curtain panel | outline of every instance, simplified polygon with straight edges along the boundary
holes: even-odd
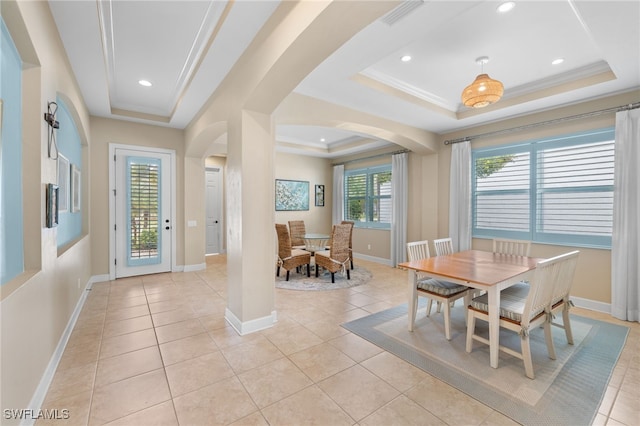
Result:
[[[471,249],[471,237],[472,233],[471,222],[471,148],[469,140],[452,145],[450,175],[449,225],[449,237],[452,238],[453,246],[455,251],[461,251]]]
[[[611,314],[617,319],[640,322],[639,308],[640,302],[640,253],[639,249],[640,231],[639,223],[640,213],[640,175],[638,167],[640,163],[640,109],[621,111],[616,114],[614,192],[612,245]]]
[[[344,165],[335,165],[333,168],[332,212],[332,224],[340,224],[344,217]]]
[[[408,200],[408,170],[407,166],[408,160],[408,153],[401,153],[392,155],[392,212],[391,235],[391,262],[394,267],[399,263],[405,262],[406,257],[407,212]]]

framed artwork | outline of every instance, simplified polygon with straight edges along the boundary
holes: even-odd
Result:
[[[309,182],[305,181],[286,180],[276,179],[275,186],[275,205],[276,211],[298,211],[309,210]]]
[[[70,166],[69,160],[65,156],[58,152],[57,167],[58,165],[57,176],[57,184],[59,189],[58,192],[59,212],[64,212],[68,211],[69,202]]]
[[[76,213],[80,211],[81,202],[80,194],[81,196],[81,173],[76,165],[72,164],[71,167],[71,212]]]
[[[315,206],[324,206],[325,204],[324,197],[325,189],[324,185],[315,185]]]
[[[46,187],[46,228],[52,228],[58,226],[59,212],[59,189],[58,185],[53,184],[49,183]]]

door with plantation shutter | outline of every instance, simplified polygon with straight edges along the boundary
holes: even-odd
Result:
[[[173,223],[171,215],[172,196],[171,191],[172,159],[169,153],[130,149],[116,149],[113,158],[115,165],[115,190],[112,195],[115,206],[115,223],[113,229],[114,234],[115,256],[113,263],[116,278],[171,271]]]

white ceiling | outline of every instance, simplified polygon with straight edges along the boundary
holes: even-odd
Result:
[[[368,26],[340,48],[301,82],[294,92],[440,134],[485,123],[634,90],[640,91],[640,1],[600,1],[588,0],[516,1],[516,8],[502,15],[496,12],[499,1],[426,1],[414,0],[402,2],[396,10]],[[88,108],[93,115],[184,128],[198,112],[279,4],[272,0],[248,1],[70,1],[52,0],[49,4]],[[277,150],[330,158],[388,146],[389,142],[343,130],[312,126],[276,126]],[[498,103],[483,109],[471,110],[461,105],[460,92],[482,71],[475,61],[480,56],[490,57],[483,71],[504,83],[505,95]],[[141,78],[154,83],[149,89],[137,84]],[[409,54],[413,59],[409,62],[400,62],[400,57]],[[561,65],[551,65],[552,59],[565,58]]]

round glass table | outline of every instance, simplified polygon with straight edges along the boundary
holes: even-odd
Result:
[[[305,243],[305,250],[315,253],[317,251],[321,251],[326,249],[326,246],[329,239],[329,235],[325,234],[313,233],[308,233],[303,236]]]

